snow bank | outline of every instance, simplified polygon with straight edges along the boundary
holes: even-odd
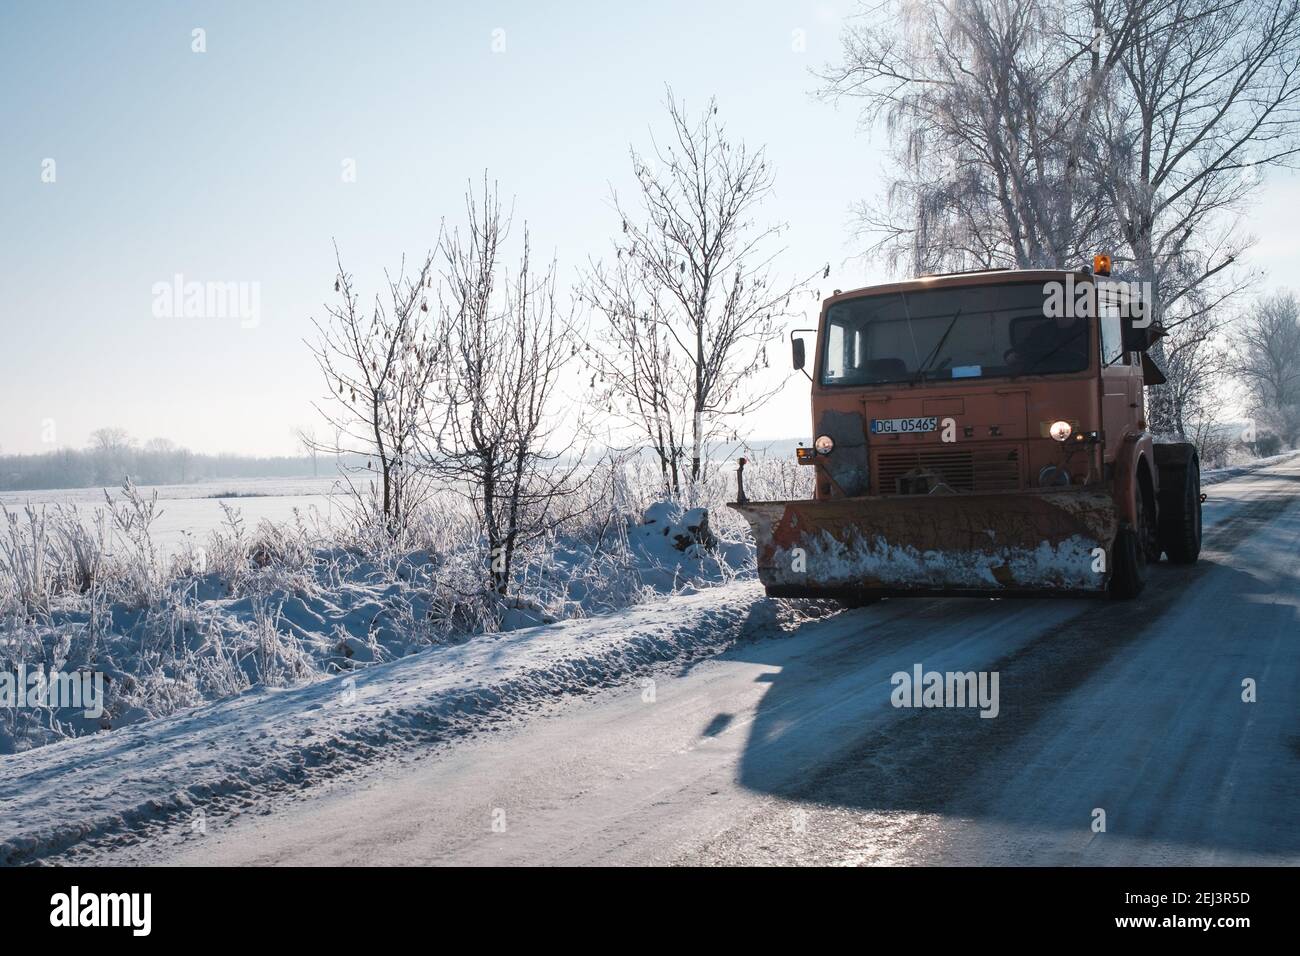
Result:
[[[1300,455],[1300,450],[1294,450],[1277,455],[1253,460],[1242,464],[1223,468],[1203,471],[1201,475],[1202,485],[1211,485],[1249,474],[1254,472],[1292,459]]]
[[[442,648],[287,690],[261,689],[141,725],[52,744],[0,760],[0,865],[36,860],[87,840],[112,840],[153,824],[187,827],[200,808],[212,815],[243,805],[252,796],[299,788],[408,747],[444,740],[538,706],[553,696],[621,683],[667,662],[684,663],[719,651],[739,640],[797,626],[799,613],[790,605],[765,599],[757,582],[742,582],[715,588],[706,593],[661,599],[613,617],[571,621],[477,639],[456,647]]]
[[[708,510],[659,501],[641,519],[613,516],[600,531],[560,536],[517,557],[511,595],[504,599],[484,590],[481,550],[432,532],[424,546],[403,551],[310,538],[304,528],[263,525],[253,537],[213,541],[203,562],[190,555],[166,574],[151,558],[137,560],[121,588],[100,582],[94,590],[46,588],[35,613],[14,600],[0,602],[0,671],[15,673],[21,668],[103,675],[107,710],[94,718],[72,708],[0,708],[0,756],[70,737],[116,729],[263,687],[287,687],[497,633],[616,611],[664,594],[689,593],[753,574],[753,545],[746,540],[724,541],[710,530]]]

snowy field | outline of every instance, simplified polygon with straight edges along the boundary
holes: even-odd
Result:
[[[179,485],[140,486],[145,494],[158,493],[160,512],[152,534],[161,554],[168,558],[181,553],[192,543],[200,544],[221,527],[225,516],[220,501],[238,508],[251,528],[264,520],[277,523],[293,522],[295,510],[311,523],[329,524],[342,519],[342,509],[336,478],[293,478],[234,479]],[[86,514],[105,505],[105,490],[97,488],[81,488],[7,492],[0,492],[0,509],[19,510],[30,504],[37,507],[58,505],[75,506]]]

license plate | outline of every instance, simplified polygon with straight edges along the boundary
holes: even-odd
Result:
[[[871,432],[875,434],[899,434],[908,433],[931,432],[937,429],[937,417],[930,417],[889,419],[872,419],[871,424]]]

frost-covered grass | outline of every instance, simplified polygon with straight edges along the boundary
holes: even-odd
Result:
[[[1253,457],[1243,454],[1235,454],[1230,457],[1227,465],[1212,469],[1202,470],[1202,484],[1207,485],[1225,481],[1262,468],[1287,461],[1300,455],[1300,450],[1292,450],[1268,457]]]
[[[679,500],[664,500],[653,468],[626,465],[597,469],[586,483],[577,516],[517,556],[510,596],[503,598],[484,588],[484,552],[468,502],[449,492],[428,502],[406,533],[397,540],[373,528],[331,526],[296,512],[293,522],[246,527],[236,503],[225,503],[224,527],[173,557],[163,558],[150,535],[159,502],[128,485],[91,512],[57,506],[4,511],[0,535],[0,670],[90,671],[105,674],[106,710],[97,720],[63,709],[0,707],[0,753],[13,753],[60,739],[164,716],[254,688],[289,686],[491,633],[623,609],[657,595],[686,592],[752,574],[753,553],[743,521],[722,504],[734,495],[734,468],[725,465]],[[808,476],[791,460],[758,460],[746,468],[746,489],[752,497],[800,497],[810,493]]]

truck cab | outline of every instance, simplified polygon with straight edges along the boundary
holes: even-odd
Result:
[[[1000,271],[935,277],[833,295],[823,304],[812,381],[813,449],[822,453],[815,494],[820,499],[859,495],[927,494],[933,491],[1007,491],[1090,484],[1109,473],[1131,444],[1148,454],[1151,443],[1144,415],[1143,367],[1136,337],[1122,334],[1125,314],[1141,319],[1141,307],[1123,286],[1100,289],[1088,273]]]

